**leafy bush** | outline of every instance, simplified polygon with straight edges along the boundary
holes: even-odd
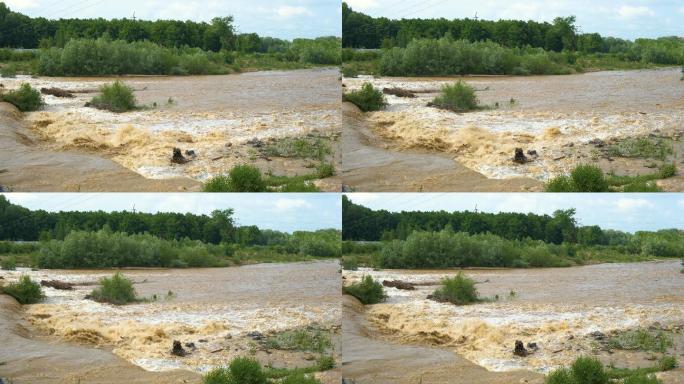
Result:
[[[575,360],[571,367],[572,373],[576,383],[591,384],[608,384],[608,377],[601,362],[595,358],[587,357],[580,357]]]
[[[460,271],[457,276],[450,278],[448,277],[443,279],[441,283],[441,287],[434,291],[432,297],[436,300],[442,302],[447,302],[458,305],[464,305],[474,303],[480,301],[477,290],[475,286],[475,281],[465,275]]]
[[[0,269],[5,270],[16,270],[17,263],[16,261],[16,257],[12,256],[11,256],[3,258],[0,262]]]
[[[221,66],[225,63],[224,57],[217,53],[203,51],[197,48],[166,48],[148,41],[131,42],[100,38],[96,39],[70,39],[63,48],[52,48],[41,51],[39,59],[38,70],[40,74],[48,76],[93,76],[135,74],[161,74],[165,75],[210,74],[227,73],[226,69]]]
[[[546,192],[608,192],[609,188],[608,183],[602,171],[599,167],[591,165],[578,165],[573,170],[569,176],[559,176],[549,181],[546,186]]]
[[[664,164],[660,167],[659,168],[658,173],[659,177],[665,179],[665,178],[669,178],[675,176],[677,173],[677,169],[675,164]]]
[[[90,105],[96,108],[119,113],[131,110],[136,109],[136,100],[132,88],[117,80],[112,85],[107,84],[100,86],[100,94],[91,100]]]
[[[478,109],[478,100],[474,88],[461,80],[452,85],[445,85],[442,87],[441,94],[434,99],[432,103],[436,107],[457,112],[463,112]]]
[[[44,298],[40,284],[33,281],[31,279],[28,275],[22,275],[18,282],[12,283],[2,287],[2,293],[6,294],[13,297],[21,304],[32,304],[37,303]]]
[[[379,303],[385,300],[386,298],[382,284],[373,280],[371,276],[365,275],[361,282],[354,283],[343,288],[343,293],[356,297],[359,301],[365,305]]]
[[[261,172],[258,168],[250,165],[237,165],[230,170],[228,176],[218,176],[213,178],[204,185],[204,192],[266,192],[266,184],[262,177]]]
[[[15,78],[17,73],[16,70],[16,66],[14,65],[7,65],[0,68],[0,77],[5,78]]]
[[[635,138],[626,138],[612,145],[607,149],[610,156],[618,157],[637,158],[649,158],[661,160],[665,160],[673,151],[672,145],[669,140],[660,138],[642,137]]]
[[[253,359],[244,357],[240,357],[232,360],[229,366],[232,381],[229,382],[232,384],[266,384],[267,382],[266,376],[263,371],[259,362]]]
[[[228,368],[221,367],[212,370],[206,374],[203,378],[203,384],[233,384],[234,382]]]
[[[122,305],[138,301],[132,281],[119,272],[118,272],[110,278],[102,278],[100,281],[100,286],[91,292],[91,298],[96,301],[110,303],[116,305]]]
[[[41,108],[44,104],[42,96],[39,91],[34,89],[27,83],[23,83],[18,90],[13,90],[3,94],[0,93],[0,100],[7,102],[16,106],[20,111],[25,112],[35,111]]]
[[[302,138],[285,138],[277,140],[275,143],[267,145],[263,151],[266,155],[275,157],[302,158],[322,159],[332,152],[328,142],[320,138],[314,138],[304,137]]]
[[[384,108],[387,104],[384,94],[379,90],[375,89],[371,83],[365,82],[360,90],[353,91],[343,94],[343,101],[347,101],[353,103],[363,111],[365,112],[372,111],[376,111]]]
[[[560,368],[553,371],[547,376],[545,380],[545,384],[576,384],[573,377],[572,371],[568,368]]]

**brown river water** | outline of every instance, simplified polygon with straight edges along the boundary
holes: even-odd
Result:
[[[401,348],[433,347],[434,359],[444,361],[446,351],[456,352],[454,374],[483,378],[482,368],[491,373],[546,373],[559,366],[567,365],[583,354],[594,354],[595,342],[588,334],[597,331],[605,333],[654,326],[664,329],[680,329],[684,324],[684,277],[679,260],[627,264],[607,264],[555,269],[465,270],[466,274],[478,282],[477,287],[481,297],[500,296],[498,301],[462,306],[434,302],[425,298],[437,288],[441,277],[456,275],[456,270],[374,270],[345,271],[346,284],[357,281],[365,274],[381,281],[397,279],[421,284],[413,291],[385,288],[389,298],[385,303],[367,306],[363,318],[355,322],[357,327],[364,321],[369,343],[385,342],[387,353],[401,355]],[[643,355],[618,352],[611,354],[599,352],[599,357],[605,364],[614,363],[618,366],[652,366]],[[516,340],[538,343],[539,350],[528,357],[515,357],[512,352]],[[684,369],[663,374],[671,376],[666,383],[678,383],[684,380]],[[677,349],[684,345],[684,336],[675,334]],[[392,363],[398,366],[409,363],[409,357]],[[676,349],[674,353],[682,366],[684,358]],[[491,376],[489,382],[497,382],[502,377]],[[472,363],[470,367],[459,360],[464,358]],[[369,380],[360,382],[379,383],[384,381]],[[512,382],[510,377],[501,382]],[[376,358],[383,359],[382,352]]]
[[[110,276],[113,271],[80,271],[52,270],[1,272],[5,282],[14,280],[22,273],[28,273],[34,280],[57,279],[82,285],[71,291],[60,291],[45,287],[46,301],[26,306],[15,314],[28,324],[26,330],[42,337],[57,348],[72,345],[109,351],[123,360],[148,372],[167,372],[176,371],[201,373],[215,367],[227,364],[232,358],[253,352],[255,343],[246,334],[255,331],[264,334],[309,326],[338,330],[340,323],[340,285],[339,264],[335,260],[306,263],[264,264],[228,268],[155,270],[123,270],[124,274],[133,280],[139,296],[149,298],[156,294],[156,301],[118,306],[97,303],[83,298],[93,289],[92,284],[104,276]],[[264,364],[287,367],[311,365],[302,353],[275,351],[268,353],[256,351],[256,357]],[[183,358],[170,354],[173,340],[194,344],[196,349]],[[32,369],[30,359],[16,361],[0,353],[0,359],[24,366],[25,371],[13,372],[17,377],[30,378]],[[12,356],[22,356],[29,347],[21,339],[2,348]],[[81,349],[71,355],[67,353],[64,360],[88,361]],[[3,316],[4,327],[13,328],[10,320]],[[98,364],[96,353],[92,364]],[[0,378],[4,367],[0,364]]]
[[[498,108],[460,114],[428,107],[427,103],[437,95],[443,85],[455,82],[459,78],[373,78],[343,79],[348,90],[358,89],[365,82],[370,81],[376,88],[397,87],[416,92],[416,98],[403,98],[387,95],[389,106],[384,110],[367,114],[366,119],[378,136],[391,141],[396,150],[422,148],[450,154],[456,161],[490,178],[507,179],[524,176],[542,180],[567,171],[577,164],[596,161],[588,152],[579,150],[595,139],[603,140],[646,135],[656,133],[667,137],[681,135],[684,125],[684,82],[680,81],[681,74],[678,68],[626,71],[608,71],[562,76],[531,76],[527,77],[483,76],[463,77],[466,82],[476,88],[476,93],[482,104],[492,106],[499,104]],[[538,152],[539,159],[519,166],[511,161],[516,147]]]
[[[169,179],[175,177],[187,177],[201,181],[226,171],[236,164],[259,161],[246,143],[254,138],[262,140],[304,136],[308,134],[327,137],[338,135],[341,129],[339,114],[339,72],[336,68],[254,72],[235,75],[171,77],[126,77],[119,78],[134,89],[138,104],[148,107],[141,110],[118,114],[86,107],[85,103],[93,97],[100,85],[112,82],[116,78],[33,78],[21,76],[15,79],[2,79],[6,89],[15,88],[26,81],[35,88],[56,87],[76,92],[74,98],[60,98],[45,95],[46,107],[40,111],[26,114],[25,120],[28,130],[43,140],[40,145],[49,150],[77,150],[83,152],[100,154],[150,179]],[[295,159],[279,159],[257,164],[266,171],[270,169],[277,174],[302,172],[303,161]],[[196,152],[197,157],[187,164],[179,165],[169,163],[173,147]]]

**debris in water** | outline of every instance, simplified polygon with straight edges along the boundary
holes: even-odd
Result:
[[[190,160],[183,156],[181,149],[177,148],[173,148],[173,153],[172,157],[171,162],[177,164],[184,164],[190,161]]]
[[[180,341],[174,340],[172,349],[171,353],[176,356],[183,357],[187,355],[188,353],[183,347]]]
[[[399,280],[383,280],[382,284],[386,287],[391,287],[403,290],[415,290],[415,288],[414,284],[407,282]]]
[[[516,339],[515,343],[515,347],[513,352],[515,356],[526,357],[530,353],[525,347],[522,341]]]
[[[264,339],[264,335],[261,332],[256,331],[250,332],[246,335],[256,341],[259,341]]]
[[[530,160],[526,157],[522,148],[515,148],[515,152],[513,160],[514,162],[519,164],[523,164],[529,161]]]
[[[535,150],[528,150],[527,153],[530,157],[535,158],[535,159],[539,157],[538,152]]]
[[[186,156],[192,159],[195,159],[197,156],[196,151],[193,149],[188,149],[190,150],[186,150],[185,153]]]
[[[259,148],[263,147],[264,144],[263,141],[255,137],[256,138],[250,139],[252,140],[247,141],[247,145],[248,144],[255,148]]]
[[[41,94],[50,95],[63,98],[72,98],[75,96],[71,92],[57,87],[45,88],[44,87],[40,89]]]
[[[601,340],[605,339],[605,334],[599,331],[595,331],[591,333],[590,332],[590,336],[594,338],[596,340]]]
[[[588,142],[598,148],[602,148],[606,145],[605,141],[604,141],[600,139],[594,139]]]
[[[527,345],[528,350],[537,351],[539,348],[536,342],[529,342]]]
[[[53,289],[64,290],[73,290],[73,288],[74,284],[61,281],[57,280],[41,280],[40,282],[41,286],[55,288]]]
[[[403,89],[395,87],[391,88],[383,88],[383,93],[386,94],[393,95],[399,97],[411,98],[415,98],[415,94],[413,92]]]

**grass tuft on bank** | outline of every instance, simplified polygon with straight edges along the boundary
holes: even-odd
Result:
[[[100,87],[100,94],[96,96],[89,102],[89,106],[99,109],[119,113],[125,112],[137,109],[136,103],[136,99],[133,93],[133,89],[122,82],[118,80],[111,84],[105,84]]]
[[[368,82],[363,84],[361,89],[349,92],[343,94],[343,101],[350,102],[356,105],[360,109],[365,112],[381,110],[388,104],[383,93],[379,90],[374,88],[372,84]]]
[[[16,299],[21,304],[32,304],[40,302],[44,297],[40,284],[31,280],[31,278],[27,275],[22,275],[18,282],[12,283],[9,284],[0,288],[0,292],[8,295]]]
[[[554,178],[547,182],[546,187],[546,192],[662,192],[661,188],[656,185],[655,181],[672,177],[676,175],[676,166],[673,164],[662,164],[655,173],[633,176],[621,176],[610,173],[605,175],[599,167],[592,165],[579,165],[573,169],[569,175],[562,175]]]
[[[41,108],[44,104],[43,98],[39,91],[33,88],[27,83],[22,83],[19,89],[6,92],[0,91],[0,100],[15,105],[21,112],[28,112],[35,111]]]
[[[133,282],[118,271],[110,278],[105,277],[100,280],[100,286],[91,292],[90,297],[95,301],[103,303],[108,303],[116,305],[123,305],[140,301],[136,296],[136,292],[133,286]]]
[[[607,384],[613,382],[619,382],[633,384],[661,384],[654,374],[658,372],[670,370],[676,368],[676,359],[671,356],[665,356],[655,365],[651,367],[631,369],[625,368],[616,368],[612,366],[605,368],[597,358],[583,356],[576,359],[569,368],[564,367],[551,372],[545,379],[545,384]]]
[[[344,287],[343,288],[343,293],[353,296],[359,300],[363,305],[376,304],[385,300],[387,297],[384,291],[384,288],[381,283],[374,281],[372,277],[368,275],[363,277],[361,282],[357,282]]]
[[[312,181],[334,176],[335,170],[333,163],[321,162],[316,167],[315,172],[303,175],[289,176],[281,176],[270,173],[263,175],[257,167],[250,165],[239,165],[232,168],[227,175],[221,175],[213,177],[206,182],[203,187],[203,192],[319,192],[318,188]]]
[[[479,296],[478,292],[475,286],[475,281],[461,272],[460,272],[454,277],[447,277],[441,280],[441,287],[434,291],[431,297],[434,300],[440,302],[446,302],[458,305],[464,305],[471,304],[483,301]]]
[[[332,346],[332,344],[329,333],[319,329],[297,329],[295,330],[288,330],[272,335],[267,338],[265,343],[266,347],[270,349],[303,351],[323,353]]]
[[[311,373],[321,370],[325,370],[323,365],[319,364],[310,368],[299,368],[293,369],[262,367],[260,363],[254,359],[246,357],[239,357],[232,360],[228,366],[215,369],[206,374],[203,379],[203,384],[273,384],[277,383],[284,384],[320,384],[320,381],[311,376]]]
[[[440,95],[435,98],[430,105],[443,109],[455,112],[465,112],[480,109],[479,102],[474,88],[460,79],[458,82],[450,85],[445,85],[442,87]]]

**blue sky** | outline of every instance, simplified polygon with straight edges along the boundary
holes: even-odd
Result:
[[[136,18],[154,20],[158,18],[203,21],[208,21],[217,16],[233,15],[239,32],[255,32],[261,35],[289,39],[300,37],[341,36],[341,2],[337,0],[263,0],[255,1],[233,0],[116,0],[0,0],[5,2],[11,9],[34,17],[39,16],[50,18],[131,18],[135,12]]]
[[[441,210],[452,211],[477,210],[487,212],[513,212],[550,214],[559,209],[577,208],[576,217],[581,225],[597,225],[607,229],[615,229],[632,232],[639,230],[651,230],[675,228],[684,229],[684,194],[565,194],[531,193],[407,193],[400,194],[389,193],[356,193],[347,195],[353,202],[375,209],[385,209],[391,211],[436,211]]]
[[[144,193],[11,193],[3,195],[12,202],[33,210],[42,209],[49,211],[90,211],[95,210],[112,211],[133,210],[152,213],[161,212],[173,212],[207,214],[216,209],[234,208],[236,221],[241,225],[256,225],[262,228],[291,232],[295,230],[313,230],[325,228],[341,228],[341,199],[339,194],[324,193],[308,194],[252,194],[248,193],[230,194],[168,193],[159,194]]]
[[[467,0],[346,0],[354,9],[375,16],[383,16],[395,19],[416,17],[425,18],[454,18],[477,17],[490,20],[507,19],[517,19],[543,21],[552,21],[554,17],[574,15],[582,32],[597,32],[603,35],[632,39],[639,37],[653,37],[677,35],[684,36],[684,1],[678,0],[479,0],[475,1]]]

